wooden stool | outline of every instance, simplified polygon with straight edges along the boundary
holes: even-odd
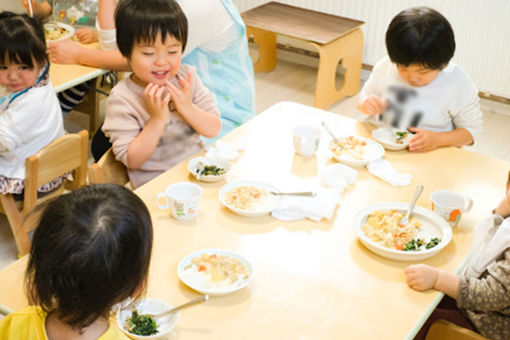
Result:
[[[242,17],[246,25],[248,37],[253,36],[254,41],[259,47],[259,59],[254,65],[255,73],[272,71],[276,65],[276,34],[279,34],[304,41],[315,47],[319,53],[319,65],[314,100],[314,106],[322,109],[326,108],[344,96],[356,94],[359,89],[363,44],[363,36],[360,26],[365,22],[309,10],[275,2],[270,2],[242,13]],[[345,69],[345,77],[343,86],[338,90],[335,83],[337,66],[340,61]]]

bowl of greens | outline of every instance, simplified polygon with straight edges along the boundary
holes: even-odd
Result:
[[[124,308],[119,309],[116,315],[117,323],[119,327],[126,335],[132,339],[156,339],[165,337],[173,330],[177,323],[179,317],[178,312],[157,318],[153,318],[148,314],[158,314],[174,308],[163,300],[152,298],[145,298]]]
[[[188,171],[198,180],[206,182],[214,182],[223,179],[230,169],[231,165],[227,159],[218,157],[197,157],[192,159],[188,163]]]
[[[412,134],[409,132],[404,130],[400,130],[388,127],[383,127],[372,131],[372,135],[378,142],[382,144],[385,149],[390,150],[402,150],[408,147],[409,141],[412,137]]]

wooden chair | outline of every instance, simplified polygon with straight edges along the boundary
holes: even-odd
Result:
[[[124,164],[115,159],[112,149],[111,147],[99,160],[99,161],[90,165],[88,169],[89,183],[94,184],[109,183],[113,183],[125,186],[129,181],[127,170]]]
[[[25,162],[25,184],[23,201],[16,201],[11,194],[0,195],[0,211],[6,215],[13,233],[17,248],[20,255],[28,253],[30,246],[28,232],[36,227],[39,213],[31,213],[39,203],[59,195],[66,189],[73,190],[86,184],[88,152],[88,132],[84,130],[76,134],[68,134],[54,141],[33,155],[27,158]],[[72,171],[72,179],[68,179],[61,187],[38,200],[37,188],[65,174]]]
[[[487,338],[481,335],[470,330],[456,325],[452,323],[445,320],[436,320],[431,326],[426,336],[426,340],[488,340]]]

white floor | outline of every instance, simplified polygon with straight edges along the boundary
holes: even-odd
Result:
[[[317,69],[279,60],[276,69],[269,73],[261,73],[256,75],[256,112],[261,112],[277,102],[284,101],[293,101],[308,105],[313,105],[313,96]],[[510,131],[510,105],[486,100],[482,100],[481,105],[484,116],[484,127],[480,141],[476,146],[470,148],[471,151],[510,161],[510,142],[508,142],[508,131]],[[17,252],[9,226],[4,215],[0,215],[0,270],[17,259]],[[345,98],[330,107],[329,111],[357,119],[362,119],[363,115],[356,110],[355,106],[356,96],[349,98]],[[77,112],[73,112],[65,118],[65,126],[67,131],[74,132],[88,127],[88,116]]]

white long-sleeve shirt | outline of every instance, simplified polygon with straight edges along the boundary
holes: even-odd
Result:
[[[483,119],[479,104],[478,91],[468,74],[459,66],[450,62],[447,67],[440,71],[435,80],[425,86],[415,87],[408,84],[399,74],[395,64],[391,62],[389,58],[385,57],[376,64],[370,76],[362,90],[361,97],[374,95],[387,100],[400,110],[399,115],[395,122],[398,127],[404,129],[412,125],[413,120],[419,119],[417,127],[438,132],[449,131],[459,128],[464,128],[470,132],[475,142],[483,126]],[[397,115],[390,107],[389,112],[382,114],[392,123]]]

